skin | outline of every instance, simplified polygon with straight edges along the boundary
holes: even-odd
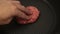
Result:
[[[30,19],[29,16],[25,15],[27,14],[31,15],[33,13],[29,12],[28,8],[27,10],[25,6],[24,8],[23,4],[22,6],[19,1],[12,0],[14,1],[10,0],[0,0],[0,25],[2,25],[9,24],[13,18],[13,17],[17,16],[15,17],[19,17],[27,20]],[[25,13],[24,14],[24,12],[25,12]]]

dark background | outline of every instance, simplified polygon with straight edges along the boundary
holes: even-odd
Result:
[[[59,12],[59,0],[48,0],[46,1],[51,2],[49,3],[53,6],[57,13]]]
[[[60,16],[59,12],[60,14],[59,10],[60,12],[59,5],[60,5],[59,0],[48,0],[46,1],[50,2],[50,4],[54,7],[57,17],[57,23],[56,27],[54,31],[54,33],[59,34],[60,34],[60,27],[59,16]]]

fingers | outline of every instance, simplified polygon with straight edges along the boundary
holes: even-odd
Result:
[[[29,16],[25,15],[28,14],[30,14],[32,13],[28,11],[30,10],[28,10],[23,6],[21,5],[19,1],[12,1],[12,3],[16,6],[18,10],[15,12],[18,13],[14,16],[16,16],[23,19],[28,19],[26,20],[30,19]],[[25,14],[25,13],[26,13],[27,14]]]
[[[19,19],[20,18],[27,20],[30,19],[29,16],[28,16],[23,12],[22,12],[19,10],[17,10],[16,13],[15,17],[16,15]]]
[[[25,6],[24,8],[23,4],[22,6],[19,1],[12,1],[12,2],[17,8],[23,12],[25,12],[27,14],[32,14],[28,9],[27,10]]]

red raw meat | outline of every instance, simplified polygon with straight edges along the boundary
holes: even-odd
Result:
[[[22,24],[26,24],[35,22],[39,16],[39,12],[37,8],[33,6],[28,6],[27,9],[28,9],[34,14],[30,15],[31,19],[27,20],[23,20],[18,18],[17,21],[18,23]]]

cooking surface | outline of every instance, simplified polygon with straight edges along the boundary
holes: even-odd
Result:
[[[28,6],[32,5],[38,8],[41,12],[40,16],[37,21],[33,24],[21,25],[17,24],[16,25],[14,21],[13,24],[11,24],[7,26],[7,25],[2,28],[3,32],[4,30],[6,34],[48,34],[48,31],[50,33],[54,24],[55,24],[55,15],[51,9],[50,7],[49,9],[49,6],[47,4],[42,1],[36,0],[37,1],[34,0],[30,1],[32,0],[26,1],[28,0],[21,0],[22,4],[26,6]]]

